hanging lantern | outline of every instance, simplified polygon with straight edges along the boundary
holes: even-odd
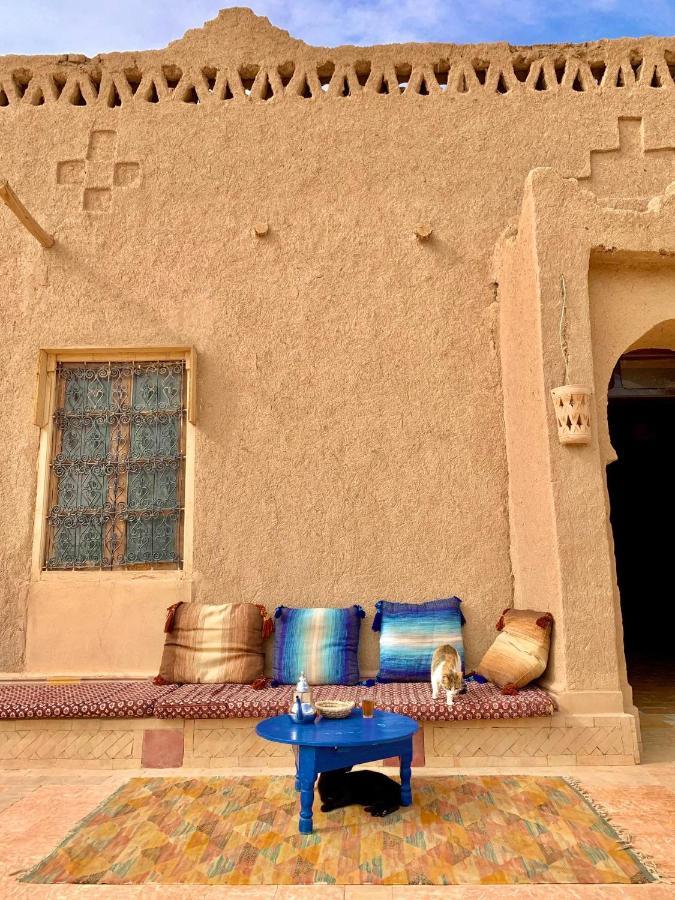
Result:
[[[579,385],[566,385],[552,389],[551,393],[557,422],[559,442],[563,444],[588,444],[591,440],[591,406],[590,401],[592,392],[590,388]]]

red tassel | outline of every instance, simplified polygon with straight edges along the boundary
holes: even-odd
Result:
[[[167,685],[171,683],[165,679],[160,675],[157,675],[153,680],[153,684],[161,686],[163,686]]]
[[[553,624],[554,620],[552,615],[547,612],[536,620],[536,623],[540,628],[545,629]]]
[[[260,690],[264,689],[267,685],[267,681],[266,677],[262,676],[252,681],[251,688],[255,690]]]
[[[516,685],[510,683],[505,685],[501,690],[501,694],[509,696],[517,695],[519,691]]]
[[[164,633],[170,633],[174,627],[174,623],[176,612],[179,606],[183,603],[179,602],[167,608],[167,613],[164,628]]]
[[[267,639],[273,632],[274,628],[274,620],[269,616],[265,607],[256,603],[256,607],[259,611],[263,620],[262,629],[262,635],[263,639]]]
[[[505,626],[505,615],[510,612],[510,608],[505,608],[502,612],[501,616],[496,625],[496,630],[501,631]]]

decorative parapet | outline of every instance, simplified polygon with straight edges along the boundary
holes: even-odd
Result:
[[[514,48],[506,44],[476,45],[410,44],[367,48],[343,47],[332,49],[310,47],[245,10],[231,9],[163,50],[138,53],[113,53],[91,59],[82,56],[42,57],[0,57],[0,115],[9,110],[48,106],[144,107],[150,104],[219,105],[309,100],[316,102],[364,97],[384,97],[398,101],[462,96],[533,96],[539,94],[595,94],[599,92],[662,92],[675,90],[675,41],[662,39],[604,41],[591,44]]]

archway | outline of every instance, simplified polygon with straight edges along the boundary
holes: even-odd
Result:
[[[665,722],[658,721],[675,707],[675,657],[672,651],[671,606],[673,591],[673,514],[675,499],[675,320],[668,320],[652,329],[622,355],[615,366],[608,388],[607,419],[610,439],[616,458],[607,465],[607,483],[622,620],[627,673],[636,706],[641,710],[647,758],[666,750],[658,743],[667,733],[672,740],[672,730],[661,727]],[[658,727],[647,727],[651,721]]]

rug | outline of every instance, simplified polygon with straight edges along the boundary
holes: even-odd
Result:
[[[646,883],[657,879],[580,789],[561,777],[495,776],[413,777],[414,805],[383,819],[373,819],[359,806],[323,814],[316,799],[313,835],[298,834],[298,800],[292,777],[132,778],[73,829],[70,835],[46,858],[20,879],[32,883],[127,884],[162,883],[246,885],[277,884],[376,884],[409,885],[560,883],[607,884]]]

